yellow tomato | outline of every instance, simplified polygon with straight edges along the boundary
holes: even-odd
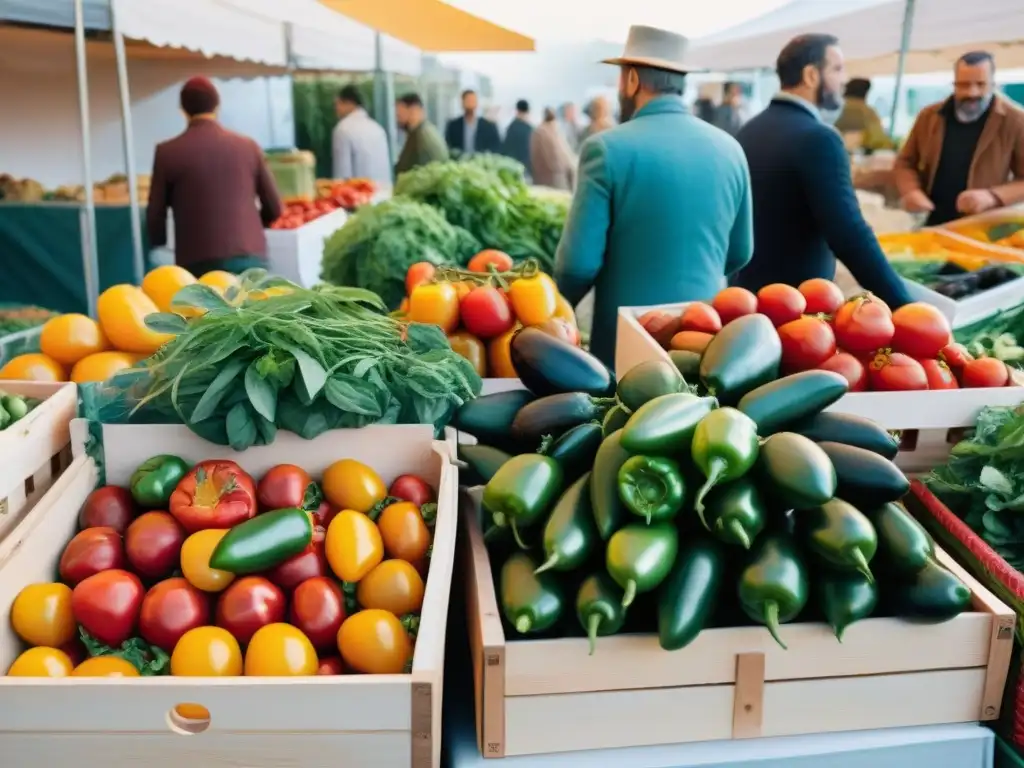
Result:
[[[481,340],[467,331],[457,331],[448,337],[452,350],[469,361],[478,375],[482,377],[486,376],[487,362],[486,348]]]
[[[494,378],[518,378],[517,374],[511,360],[511,345],[512,337],[519,328],[518,324],[508,331],[492,339],[488,345],[488,376]]]
[[[243,668],[242,654],[237,640],[226,629],[210,626],[203,626],[189,630],[178,641],[171,656],[171,674],[175,676],[197,676],[201,677],[238,676],[242,674]],[[190,716],[179,712],[184,717]]]
[[[446,282],[428,283],[414,288],[409,298],[409,307],[406,319],[412,322],[438,325],[447,333],[453,332],[459,324],[459,299],[458,290],[453,284]]]
[[[422,578],[414,566],[403,560],[392,559],[381,562],[359,582],[356,595],[359,605],[366,609],[381,609],[399,616],[419,612],[422,608],[425,586]]]
[[[419,563],[425,558],[431,543],[431,534],[424,520],[419,506],[411,502],[398,502],[385,507],[377,521],[377,527],[380,532],[385,552],[389,557],[413,563]]]
[[[106,351],[88,355],[75,364],[71,373],[71,381],[78,383],[91,382],[104,382],[118,372],[131,368],[141,359],[140,355],[123,352]]]
[[[7,676],[40,677],[66,677],[72,673],[74,666],[70,658],[61,650],[48,647],[33,647],[22,653],[11,665],[7,672]]]
[[[388,611],[368,608],[347,618],[338,631],[337,639],[339,651],[347,668],[370,674],[398,674],[404,672],[413,655],[413,642],[398,618]]]
[[[180,562],[184,578],[197,589],[212,593],[221,592],[229,586],[236,576],[232,573],[210,567],[210,559],[214,550],[228,531],[227,529],[205,529],[192,534],[184,542],[181,549]]]
[[[71,588],[61,583],[35,583],[23,588],[16,597],[11,609],[11,622],[16,633],[27,643],[33,646],[59,647],[69,642],[75,637],[76,623],[73,615],[71,602],[72,592]]]
[[[381,535],[377,527],[369,517],[362,513],[351,510],[342,510],[333,518],[328,527],[325,540],[325,554],[331,569],[341,581],[353,583],[357,582],[379,564],[383,558],[383,544]]]
[[[282,622],[263,626],[254,634],[249,643],[245,654],[244,669],[245,676],[303,676],[316,674],[318,665],[317,654],[310,640],[298,629]]]
[[[102,293],[98,299],[97,308],[100,324],[105,334],[115,349],[122,351],[151,355],[174,336],[154,332],[145,325],[145,317],[159,311],[153,301],[140,289],[132,285],[123,284],[113,286]]]
[[[229,288],[238,286],[240,282],[237,276],[228,272],[220,270],[208,272],[201,276],[198,281],[201,284],[211,287],[219,293],[223,295]]]
[[[82,314],[71,313],[55,317],[45,323],[42,328],[40,338],[40,348],[42,352],[63,365],[72,366],[86,356],[104,351],[109,345],[98,323],[92,319]]]
[[[187,286],[196,283],[196,278],[184,268],[176,265],[162,265],[148,272],[142,282],[142,290],[156,305],[161,312],[172,312],[171,303],[178,291]]]
[[[566,298],[559,293],[556,297],[556,305],[553,317],[560,318],[569,322],[575,327],[577,327],[577,319],[573,308]]]
[[[139,677],[140,673],[136,667],[129,662],[119,657],[113,656],[97,656],[84,661],[73,669],[72,676],[96,677]]]
[[[337,507],[366,513],[387,496],[387,488],[377,473],[367,465],[352,459],[343,459],[330,465],[324,472],[322,483],[323,492],[329,502]]]
[[[38,353],[29,353],[13,357],[0,371],[0,379],[13,380],[24,380],[40,382],[63,382],[68,380],[67,374],[63,367],[55,360],[44,354]]]
[[[556,313],[558,291],[554,281],[546,274],[540,273],[532,277],[515,280],[509,288],[509,295],[513,309],[518,320],[525,326],[537,325],[551,318]]]

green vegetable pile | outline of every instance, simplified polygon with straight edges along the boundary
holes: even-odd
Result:
[[[35,398],[12,394],[0,390],[0,430],[6,429],[24,418],[32,411],[41,404],[41,400]]]
[[[35,306],[10,305],[0,307],[0,337],[9,335],[40,326],[59,313]]]
[[[279,427],[309,440],[330,429],[359,427],[370,424],[431,423],[441,429],[458,407],[478,393],[482,383],[469,362],[452,351],[443,332],[436,326],[403,323],[385,314],[379,297],[362,289],[324,286],[308,290],[276,278],[267,278],[264,270],[251,270],[242,276],[242,291],[229,290],[225,298],[200,283],[184,288],[175,296],[174,307],[205,309],[204,315],[188,321],[173,313],[147,316],[149,328],[178,335],[138,368],[113,378],[114,390],[123,392],[143,420],[183,423],[206,440],[239,450],[272,442]],[[291,290],[283,295],[249,294],[279,285]]]
[[[994,357],[1016,368],[1024,368],[1024,349],[1019,341],[1024,340],[1024,303],[1017,306],[994,314],[975,323],[954,330],[955,339],[966,346],[967,350],[975,357]]]
[[[656,632],[664,650],[684,648],[706,627],[763,624],[784,649],[781,624],[824,617],[840,640],[849,624],[879,613],[936,621],[950,619],[969,607],[971,590],[936,561],[933,540],[898,501],[909,491],[909,481],[892,462],[899,448],[896,438],[871,420],[825,411],[848,391],[846,379],[829,371],[812,370],[780,378],[781,348],[767,318],[754,314],[726,325],[697,360],[649,361],[628,371],[616,385],[581,358],[571,365],[560,340],[542,342],[527,327],[512,340],[512,360],[528,391],[489,394],[461,407],[452,423],[481,442],[460,447],[460,458],[483,484],[480,513],[508,631],[530,636],[588,635],[593,653],[596,637],[625,632]]]

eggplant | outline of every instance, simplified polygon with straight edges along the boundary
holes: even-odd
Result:
[[[606,411],[617,403],[614,398],[596,398],[581,392],[572,392],[542,397],[522,407],[516,415],[511,426],[512,438],[523,444],[537,446],[545,436],[557,438],[572,428],[588,422],[603,419]]]
[[[578,347],[535,328],[527,327],[516,332],[511,343],[511,360],[516,373],[527,388],[539,397],[551,395],[578,392],[597,397],[609,397],[615,395],[616,381],[610,370],[595,357]]]
[[[453,415],[451,426],[460,431],[473,435],[481,442],[514,453],[519,453],[520,449],[533,450],[536,446],[522,446],[511,437],[511,426],[520,409],[536,398],[529,391],[520,389],[490,394],[467,401]]]

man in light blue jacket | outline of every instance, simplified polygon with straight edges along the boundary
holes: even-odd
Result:
[[[753,251],[750,175],[744,153],[734,139],[691,114],[681,101],[687,71],[693,70],[685,65],[686,37],[649,27],[633,26],[622,57],[605,62],[621,66],[619,89],[622,124],[587,139],[581,148],[577,189],[557,254],[555,278],[562,293],[574,305],[595,287],[595,307],[590,350],[607,365],[613,366],[618,307],[711,299],[726,283],[726,279],[747,264]]]

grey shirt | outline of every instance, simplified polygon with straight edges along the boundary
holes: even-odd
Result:
[[[392,182],[392,170],[386,131],[370,117],[364,109],[358,108],[337,123],[332,135],[333,175],[334,179],[364,178],[369,179],[383,186],[390,186]]]

